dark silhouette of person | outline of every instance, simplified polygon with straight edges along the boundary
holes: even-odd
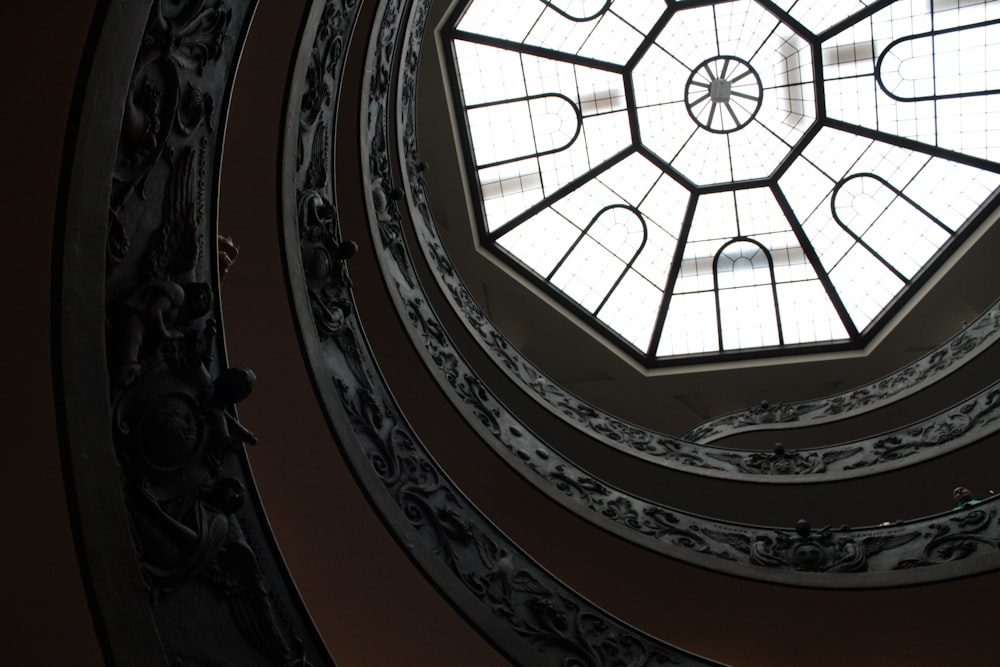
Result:
[[[957,486],[952,493],[953,499],[956,504],[955,509],[962,509],[980,503],[981,501],[975,498],[972,492],[967,488],[963,486]]]

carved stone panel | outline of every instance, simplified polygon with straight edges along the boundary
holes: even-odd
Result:
[[[98,618],[118,619],[117,600],[125,591],[143,597],[158,638],[131,639],[106,626],[108,660],[128,664],[156,664],[148,652],[158,649],[165,665],[241,664],[299,666],[332,664],[285,572],[250,479],[244,447],[257,441],[237,418],[234,405],[250,394],[256,377],[249,369],[228,367],[220,330],[219,285],[213,198],[219,173],[224,118],[238,59],[255,4],[253,0],[155,0],[145,5],[145,20],[130,25],[142,31],[132,52],[118,46],[130,28],[119,21],[120,8],[110,8],[89,85],[121,100],[121,125],[116,137],[102,132],[103,142],[90,141],[87,134],[97,122],[85,104],[67,210],[102,210],[83,224],[71,220],[65,267],[102,267],[103,299],[77,300],[63,305],[64,331],[95,344],[91,350],[77,343],[74,353],[105,361],[96,378],[67,372],[64,387],[68,401],[88,402],[97,386],[97,410],[106,412],[111,424],[104,443],[77,437],[78,424],[67,427],[72,459],[87,460],[90,451],[112,451],[114,462],[107,471],[75,465],[72,474],[102,477],[127,517],[125,548],[106,554],[121,570],[137,572],[132,584],[110,583],[95,576],[94,586],[109,586],[114,593],[96,592]],[[104,90],[109,76],[98,70],[126,57],[132,72],[115,91]],[[81,189],[72,184],[92,180],[104,154],[114,154],[106,172],[95,179],[109,184],[107,191]],[[100,331],[85,330],[82,312],[99,313]],[[84,544],[97,528],[87,520],[80,527]],[[103,505],[83,513],[89,516],[111,511],[106,498]],[[142,658],[123,643],[144,641]],[[91,276],[66,275],[67,281],[90,282]],[[79,243],[79,239],[101,239],[103,243]],[[81,495],[80,504],[96,501]]]

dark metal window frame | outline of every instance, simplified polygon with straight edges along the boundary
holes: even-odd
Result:
[[[459,115],[458,134],[469,179],[467,184],[479,205],[475,207],[476,230],[482,246],[555,301],[639,363],[651,369],[726,360],[739,360],[852,350],[866,346],[954,252],[989,215],[1000,200],[1000,190],[994,192],[960,228],[948,231],[953,237],[915,274],[872,322],[859,331],[778,183],[823,128],[830,128],[994,173],[1000,173],[1000,164],[827,116],[822,42],[867,19],[899,0],[879,0],[816,34],[770,0],[754,0],[778,20],[787,25],[807,43],[812,54],[813,84],[816,91],[816,118],[769,177],[699,187],[641,143],[634,86],[630,72],[650,48],[669,20],[679,11],[697,7],[725,4],[733,0],[693,0],[686,2],[671,1],[624,67],[540,47],[462,31],[456,28],[471,0],[456,4],[440,30],[446,44],[466,41],[620,74],[624,79],[632,145],[550,194],[495,230],[487,229],[469,131],[464,118],[463,93],[453,47],[445,50],[445,64],[452,93]],[[656,355],[697,203],[701,195],[769,187],[846,330],[848,340],[822,343],[782,344],[777,347],[725,350],[716,351],[661,358]],[[690,193],[663,296],[647,350],[638,348],[496,243],[500,236],[635,153],[651,161]],[[611,2],[590,21],[611,8]],[[960,29],[976,28],[979,24],[971,24]]]
[[[641,211],[633,206],[618,204],[613,204],[603,208],[597,213],[580,233],[577,238],[545,278],[546,283],[549,283],[565,262],[576,249],[582,240],[589,235],[590,231],[599,219],[607,212],[614,209],[623,209],[633,213],[642,228],[643,237],[639,246],[618,276],[609,291],[592,314],[596,318],[610,297],[615,291],[645,247],[648,237],[648,227]]]
[[[583,127],[583,114],[577,103],[567,96],[560,93],[544,93],[500,100],[491,102],[475,104],[466,106],[466,110],[480,109],[495,106],[499,106],[519,102],[527,102],[529,106],[529,118],[534,128],[534,118],[530,111],[530,101],[547,98],[555,98],[563,100],[568,103],[574,112],[576,120],[576,127],[573,135],[568,142],[560,147],[538,151],[537,142],[537,136],[533,133],[532,137],[536,152],[520,156],[477,165],[476,169],[483,169],[511,163],[534,157],[539,157],[560,152],[575,143]]]
[[[954,232],[937,218],[916,202],[881,176],[871,172],[857,172],[845,177],[838,181],[831,192],[830,205],[832,218],[843,231],[854,239],[856,243],[863,247],[905,285],[912,281],[902,273],[888,260],[873,248],[863,238],[866,232],[859,233],[843,220],[837,209],[837,199],[843,189],[849,182],[863,178],[871,178],[877,181],[894,193],[896,197],[902,199],[912,206],[950,235]],[[877,218],[872,224],[876,224]]]
[[[719,259],[727,248],[736,244],[747,243],[755,246],[763,253],[768,265],[771,292],[776,326],[779,340],[778,345],[784,346],[784,334],[782,328],[773,258],[767,248],[758,241],[750,237],[738,236],[720,246],[713,259],[713,276],[718,336],[718,346],[720,351],[725,351],[724,340],[723,312],[721,306],[719,279]],[[752,285],[759,288],[764,285]]]
[[[755,118],[763,102],[763,86],[759,75],[748,61],[742,58],[731,56],[715,56],[705,60],[692,70],[686,84],[686,90],[693,85],[701,86],[708,90],[708,85],[695,80],[698,73],[704,69],[712,79],[718,78],[725,79],[727,72],[725,68],[717,76],[708,65],[717,60],[726,60],[726,68],[729,61],[737,62],[745,66],[747,71],[731,83],[748,76],[752,76],[761,92],[760,96],[753,99],[755,103],[753,111],[749,112],[747,120],[741,122],[736,113],[728,102],[720,103],[711,98],[711,92],[706,92],[704,96],[693,102],[685,101],[685,105],[692,120],[700,127],[710,132],[718,134],[727,134],[744,128]],[[718,104],[724,104],[736,126],[729,129],[713,129],[712,124]],[[707,121],[701,121],[693,107],[707,100],[713,105]],[[732,92],[732,94],[749,99],[749,96],[739,92]]]
[[[902,102],[937,101],[941,100],[980,96],[1000,93],[1000,88],[996,88],[973,92],[937,94],[912,97],[905,97],[892,92],[883,80],[882,70],[885,57],[898,45],[908,41],[914,41],[918,39],[932,38],[941,35],[987,27],[994,25],[1000,25],[1000,18],[988,21],[980,22],[938,30],[934,29],[911,35],[894,40],[880,53],[875,66],[874,77],[879,88],[891,99]],[[932,48],[932,60],[935,55]]]
[[[571,21],[582,23],[595,19],[603,15],[607,11],[613,0],[606,0],[602,8],[592,15],[585,17],[577,17],[570,14],[566,11],[558,6],[553,0],[539,0],[545,5],[565,18]]]

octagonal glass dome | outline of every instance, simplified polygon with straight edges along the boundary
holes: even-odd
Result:
[[[753,356],[862,346],[991,210],[1000,180],[1000,3],[984,0],[727,0],[470,0],[457,6],[444,28],[454,95],[481,242],[600,333],[649,366],[716,357]]]

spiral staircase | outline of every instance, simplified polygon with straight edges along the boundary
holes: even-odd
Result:
[[[62,98],[50,91],[67,132],[44,140],[63,160],[34,151],[55,192],[52,267],[52,372],[58,433],[47,436],[48,454],[22,453],[21,465],[48,471],[50,504],[14,526],[60,560],[48,585],[34,569],[14,598],[25,608],[60,600],[22,615],[10,664],[51,664],[39,641],[57,623],[79,632],[51,650],[65,664],[345,665],[994,664],[991,624],[1000,548],[996,477],[998,281],[991,264],[999,241],[990,209],[883,332],[858,350],[643,369],[593,334],[574,313],[476,249],[435,30],[450,7],[435,0],[334,0],[296,3],[154,0],[76,8],[76,22],[60,21]],[[219,235],[235,239],[240,258],[228,273],[219,270]],[[951,488],[971,487],[983,502],[952,510]],[[55,489],[57,441],[66,493]],[[28,553],[14,567],[38,566]],[[27,22],[48,24],[40,8]]]

